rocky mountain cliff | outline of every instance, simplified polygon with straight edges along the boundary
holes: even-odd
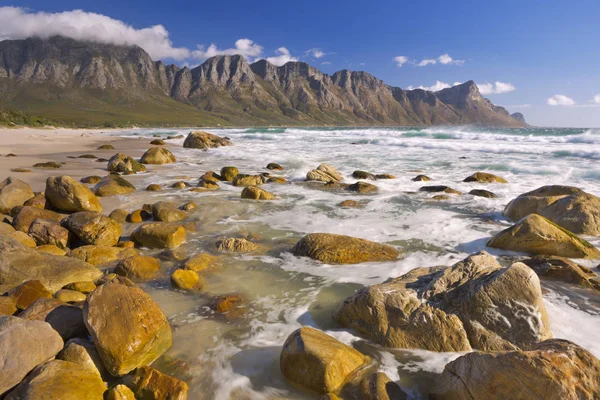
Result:
[[[69,112],[81,119],[91,116],[95,120],[123,117],[134,123],[157,123],[161,114],[167,123],[194,124],[205,120],[206,124],[269,125],[274,124],[297,125],[404,125],[469,124],[516,127],[526,125],[521,116],[514,118],[504,108],[496,106],[482,96],[473,81],[437,92],[418,90],[406,91],[389,85],[367,73],[343,70],[330,76],[303,62],[293,62],[277,67],[264,60],[249,64],[242,56],[220,56],[211,58],[193,69],[153,61],[144,50],[136,46],[120,46],[78,41],[61,37],[47,39],[8,40],[0,42],[0,105],[21,109],[45,117],[69,119]]]

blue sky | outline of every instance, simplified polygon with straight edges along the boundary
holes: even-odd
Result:
[[[594,103],[595,96],[600,94],[600,52],[597,44],[600,39],[600,1],[585,0],[507,1],[498,2],[474,1],[320,1],[306,0],[299,2],[273,1],[252,2],[244,1],[211,2],[205,1],[105,1],[36,0],[32,1],[15,1],[5,5],[22,8],[9,14],[0,7],[0,38],[17,38],[24,35],[62,32],[67,35],[92,35],[106,41],[125,40],[137,42],[155,57],[180,64],[198,65],[207,56],[225,51],[246,53],[249,59],[270,58],[278,64],[292,58],[305,61],[329,74],[341,69],[365,70],[392,85],[403,87],[432,87],[438,82],[448,84],[474,79],[492,102],[523,113],[531,124],[550,126],[600,126],[600,95]],[[123,33],[112,27],[122,23],[131,27],[122,26]],[[404,57],[401,68],[395,59],[400,56]],[[78,9],[87,12],[78,14],[70,12]],[[424,60],[435,60],[424,67]],[[144,29],[158,25],[165,28]],[[102,14],[104,18],[86,13]]]

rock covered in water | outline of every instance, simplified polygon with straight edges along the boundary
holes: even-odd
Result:
[[[256,186],[248,186],[243,189],[241,194],[241,198],[245,199],[260,200],[271,200],[275,199],[275,195],[271,193]]]
[[[308,327],[303,327],[293,332],[284,343],[280,357],[280,366],[282,374],[289,380],[300,386],[321,394],[337,391],[353,375],[370,362],[369,358],[356,350],[319,330]]]
[[[230,182],[239,174],[239,169],[233,166],[226,166],[222,168],[221,167],[220,174],[221,178],[223,181]]]
[[[118,242],[122,232],[122,228],[119,223],[112,219],[99,213],[85,211],[87,212],[79,212],[72,214],[63,221],[63,225],[79,239],[81,243],[86,245],[109,246],[113,246]]]
[[[357,170],[352,173],[353,178],[361,180],[377,180],[377,179],[376,175],[365,171]]]
[[[433,180],[429,177],[425,175],[420,174],[413,178],[411,180],[415,182],[424,181],[429,181]]]
[[[528,348],[540,341],[551,337],[547,315],[537,275],[526,264],[516,263],[508,267],[503,267],[488,253],[481,251],[450,267],[417,268],[398,278],[361,289],[345,300],[335,314],[335,319],[348,328],[354,329],[383,346],[398,348],[418,348],[433,351],[468,351],[474,349],[493,351]]]
[[[227,138],[220,137],[216,135],[210,133],[199,131],[190,132],[184,141],[183,146],[185,148],[206,149],[211,148],[215,148],[223,146],[231,146],[232,142]]]
[[[534,399],[554,400],[575,399],[600,399],[600,360],[584,349],[566,340],[552,339],[534,345],[530,350],[522,351],[517,350],[501,352],[487,353],[474,352],[466,354],[447,364],[436,384],[430,398],[437,400],[476,399],[490,398],[491,393],[494,398],[519,400]]]
[[[444,185],[437,185],[433,186],[424,186],[419,189],[421,191],[431,193],[443,192],[443,193],[460,195],[462,194],[460,191],[456,190]]]
[[[219,259],[215,256],[211,254],[205,253],[200,253],[193,256],[186,260],[183,266],[184,269],[192,270],[198,272],[209,269],[213,268],[220,265]]]
[[[142,156],[140,160],[142,164],[154,164],[158,165],[172,163],[176,163],[176,158],[171,151],[166,148],[162,147],[154,147],[147,150]]]
[[[174,203],[160,201],[152,205],[152,213],[156,221],[170,222],[179,221],[184,219],[188,216],[185,211],[179,209]]]
[[[142,246],[152,248],[174,248],[186,241],[186,230],[180,225],[172,223],[162,222],[151,222],[140,226],[131,235],[132,240]]]
[[[506,179],[490,173],[480,172],[476,172],[463,180],[463,182],[468,182],[489,183],[509,183]]]
[[[35,195],[30,186],[26,183],[18,179],[12,177],[8,177],[0,183],[0,213],[8,213],[14,207],[23,205],[26,201],[34,197]]]
[[[321,164],[315,169],[308,172],[306,176],[306,180],[311,181],[333,182],[339,182],[343,180],[343,178],[340,172],[330,165],[326,164]]]
[[[497,198],[498,196],[492,192],[486,190],[480,189],[474,189],[470,191],[469,194],[477,197],[492,198]]]
[[[245,239],[241,238],[228,238],[217,241],[215,245],[218,251],[234,252],[239,253],[247,253],[255,251],[259,249],[257,245]]]
[[[145,166],[133,158],[121,153],[117,153],[109,159],[107,166],[108,171],[124,173],[131,173],[146,172],[147,170]]]
[[[125,179],[118,175],[111,175],[106,176],[99,181],[94,188],[95,195],[102,197],[125,194],[133,192],[136,190],[135,186]]]
[[[59,177],[49,177],[46,182],[45,196],[54,208],[60,211],[72,213],[82,211],[87,211],[102,212],[102,207],[100,202],[94,193],[85,185],[76,181],[72,178],[68,176],[61,176]]]
[[[379,189],[378,188],[377,186],[366,182],[362,182],[360,181],[355,183],[348,186],[347,189],[348,191],[355,192],[362,194],[366,194],[377,193]]]
[[[327,264],[353,264],[365,262],[384,261],[392,261],[397,259],[400,253],[394,248],[390,246],[358,238],[342,235],[323,233],[315,233],[304,236],[293,248],[294,255],[299,256],[309,257]]]
[[[120,277],[100,286],[89,294],[83,308],[84,321],[108,372],[115,376],[126,374],[137,368],[150,364],[166,351],[171,345],[172,337],[171,328],[167,319],[163,312],[150,296],[125,278]]]
[[[280,164],[276,163],[268,163],[266,167],[266,169],[273,170],[284,170],[284,169]]]
[[[600,258],[600,251],[591,244],[572,233],[541,216],[536,214],[529,214],[514,225],[498,233],[488,241],[487,246],[507,250],[519,252],[523,252],[535,255],[553,255],[574,258],[589,258],[593,259]]]
[[[256,175],[238,174],[234,177],[232,182],[233,186],[259,186],[265,183],[267,179],[262,175]]]

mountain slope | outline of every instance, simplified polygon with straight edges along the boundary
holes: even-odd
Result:
[[[264,60],[249,64],[242,56],[217,56],[192,69],[153,61],[144,50],[136,46],[120,46],[78,41],[61,37],[47,39],[8,40],[0,42],[0,105],[65,122],[79,124],[212,125],[408,125],[471,124],[501,126],[525,126],[524,120],[513,117],[504,109],[483,98],[473,81],[434,93],[422,90],[406,91],[389,85],[365,72],[340,71],[330,76],[303,62],[293,62],[277,67]]]

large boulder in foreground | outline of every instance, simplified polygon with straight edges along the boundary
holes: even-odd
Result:
[[[142,164],[154,164],[158,165],[162,164],[175,163],[176,159],[172,152],[166,148],[159,147],[155,147],[147,150],[142,156],[140,160]]]
[[[333,317],[345,327],[354,329],[383,346],[397,348],[417,348],[435,351],[468,351],[472,349],[495,351],[530,347],[539,341],[551,337],[548,319],[542,296],[539,279],[533,270],[520,262],[504,268],[488,253],[481,251],[450,267],[417,268],[402,276],[382,283],[361,289],[344,301]]]
[[[120,224],[107,216],[94,212],[79,212],[71,215],[63,221],[63,225],[71,232],[76,235],[83,245],[114,246],[118,242],[122,232],[122,228]]]
[[[504,215],[515,222],[530,214],[538,214],[576,234],[595,235],[600,235],[600,197],[587,193],[578,188],[569,186],[552,185],[541,187],[537,189],[523,194],[512,200],[505,208]]]
[[[462,356],[446,365],[443,373],[436,381],[436,386],[429,398],[437,400],[481,399],[488,398],[522,400],[535,399],[554,400],[577,399],[600,399],[600,360],[580,346],[565,340],[554,339],[541,342],[528,351],[514,351],[491,353],[474,352]]]
[[[500,232],[488,241],[487,246],[507,250],[519,252],[523,252],[535,255],[553,255],[571,258],[588,258],[593,259],[600,258],[600,251],[591,244],[572,233],[541,216],[536,214],[529,214],[514,225]]]
[[[227,138],[220,137],[216,135],[210,133],[199,131],[194,132],[190,132],[184,141],[183,146],[185,148],[206,149],[211,148],[215,148],[223,146],[229,146],[233,143]]]
[[[160,356],[171,346],[172,340],[171,328],[167,319],[162,311],[149,295],[126,278],[119,277],[100,286],[89,295],[84,305],[84,321],[108,372],[115,376],[126,374],[139,367],[150,364]]]
[[[53,358],[63,348],[63,341],[59,334],[47,323],[42,321],[32,321],[17,317],[3,316],[0,320],[0,364],[0,395],[16,385],[31,371],[38,365]]]
[[[121,153],[117,153],[109,159],[107,166],[108,171],[115,172],[127,173],[131,173],[146,172],[147,170],[145,166],[133,158]]]
[[[46,254],[27,247],[13,239],[5,237],[0,237],[0,287],[12,288],[28,280],[39,280],[49,290],[53,293],[70,283],[84,281],[95,281],[102,276],[102,272],[90,264],[73,258]]]
[[[342,235],[323,233],[315,233],[304,236],[293,248],[294,255],[308,257],[329,264],[353,264],[365,262],[384,261],[392,261],[397,259],[400,253],[393,247],[383,244],[373,242],[363,239]]]
[[[298,385],[318,393],[324,394],[330,392],[335,392],[339,389],[357,372],[369,363],[369,358],[356,350],[319,330],[308,327],[303,327],[293,332],[284,343],[280,357],[280,366],[282,374],[289,380]]]
[[[140,226],[131,234],[131,239],[138,244],[144,247],[153,248],[174,248],[186,241],[186,232],[185,228],[177,224],[165,222],[152,222]]]
[[[94,188],[94,193],[98,196],[102,197],[125,194],[128,193],[133,192],[136,190],[135,186],[125,179],[118,175],[111,175],[106,176],[99,181]]]
[[[26,183],[18,179],[12,177],[8,177],[0,183],[0,214],[9,212],[14,207],[23,205],[28,200],[34,197],[35,195],[30,186]]]
[[[102,400],[107,387],[98,374],[78,364],[71,362],[59,360],[52,360],[38,367],[13,391],[7,395],[6,400],[42,400],[49,399],[72,400]]]
[[[102,212],[102,207],[99,200],[93,192],[85,185],[68,176],[61,176],[59,177],[49,177],[46,182],[45,196],[54,208],[58,210],[70,213],[82,211],[87,211]]]
[[[317,168],[308,172],[306,176],[306,180],[311,181],[321,181],[326,183],[331,182],[339,182],[343,180],[343,178],[340,172],[330,165],[326,164],[320,164]]]

